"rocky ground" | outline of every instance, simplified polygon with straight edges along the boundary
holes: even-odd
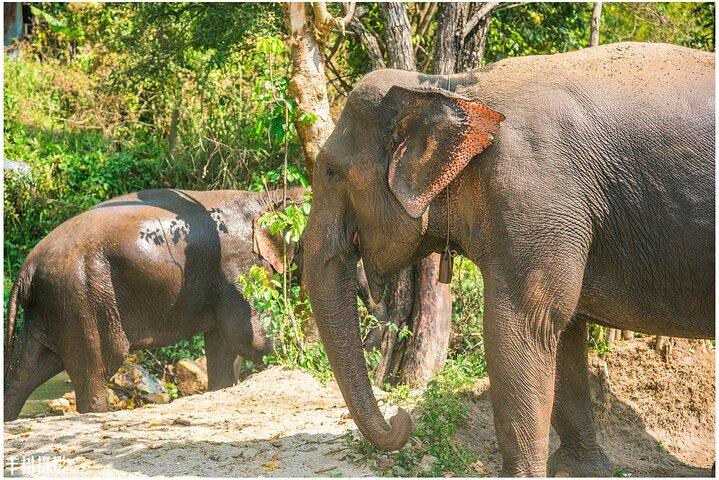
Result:
[[[307,374],[274,367],[253,375],[234,388],[186,397],[165,405],[154,405],[102,414],[71,415],[19,420],[5,424],[5,475],[41,473],[57,476],[140,476],[163,475],[226,476],[374,476],[369,467],[350,461],[347,432],[356,430],[335,383],[323,386]],[[635,476],[708,476],[714,457],[714,351],[680,342],[666,360],[649,348],[647,339],[626,343],[606,358],[608,376],[601,374],[603,363],[593,360],[593,388],[602,444],[618,467],[618,472]],[[457,438],[470,444],[479,452],[482,467],[477,474],[497,475],[500,461],[494,437],[487,381],[483,381],[466,399],[470,408],[470,422],[460,426]],[[23,473],[17,470],[23,456],[34,459]],[[384,405],[386,416],[392,415],[394,408]],[[51,459],[45,468],[35,459]]]

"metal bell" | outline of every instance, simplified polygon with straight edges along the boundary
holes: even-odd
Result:
[[[441,255],[440,259],[438,281],[440,283],[446,284],[450,284],[452,279],[453,273],[453,257],[452,253],[447,246]]]

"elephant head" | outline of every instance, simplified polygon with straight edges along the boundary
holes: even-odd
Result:
[[[476,155],[488,147],[504,116],[481,103],[441,88],[445,79],[408,72],[381,70],[367,75],[352,91],[335,129],[319,153],[313,172],[313,206],[304,236],[304,276],[319,331],[336,378],[355,423],[366,438],[380,450],[397,450],[405,444],[412,430],[412,421],[402,409],[387,425],[374,399],[363,356],[356,307],[356,262],[362,257],[373,298],[379,301],[386,276],[443,247],[441,236],[433,235],[429,212],[430,206]]]

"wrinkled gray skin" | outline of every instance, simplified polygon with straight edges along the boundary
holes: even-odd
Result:
[[[686,337],[714,338],[714,55],[680,47],[657,44],[616,44],[564,54],[508,59],[470,73],[441,77],[389,70],[371,72],[353,90],[334,131],[317,158],[313,179],[314,204],[305,234],[305,281],[323,342],[350,412],[365,437],[381,450],[399,449],[411,434],[411,419],[402,411],[387,425],[378,409],[369,384],[358,331],[353,285],[356,261],[361,257],[376,296],[388,275],[444,247],[447,225],[447,184],[450,189],[450,246],[480,266],[485,284],[484,334],[497,438],[504,461],[503,474],[537,476],[562,472],[578,475],[611,475],[611,463],[597,443],[588,386],[586,322],[647,333]],[[506,117],[487,149],[472,150],[467,144],[466,115],[451,94],[421,91],[418,87],[437,87],[486,104]],[[548,439],[550,424],[559,434],[562,446],[548,459]],[[453,151],[473,151],[466,167],[456,160]],[[405,163],[393,166],[395,156]]]
[[[234,383],[233,360],[239,355],[257,362],[273,348],[257,316],[243,297],[236,283],[237,276],[255,264],[269,265],[256,251],[264,252],[275,247],[280,253],[282,247],[253,230],[253,220],[269,209],[282,207],[283,192],[256,193],[239,191],[215,191],[203,192],[162,189],[137,192],[108,201],[61,224],[32,249],[20,271],[10,299],[8,313],[9,322],[5,373],[4,412],[6,421],[16,419],[26,399],[35,388],[63,369],[67,370],[76,392],[78,412],[102,412],[107,410],[106,383],[119,367],[129,351],[169,345],[199,333],[204,333],[210,389],[224,388]],[[13,325],[18,304],[23,306],[25,327],[12,347]],[[302,201],[303,189],[289,189],[287,201]],[[252,248],[254,240],[265,241],[264,249]]]

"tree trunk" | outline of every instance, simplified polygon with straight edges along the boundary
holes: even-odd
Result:
[[[376,383],[381,386],[386,383],[395,384],[399,381],[401,374],[399,370],[403,355],[398,333],[405,327],[411,328],[411,317],[415,303],[415,290],[416,280],[414,268],[410,267],[399,272],[389,286],[390,295],[387,308],[390,313],[386,324],[381,328],[382,336],[380,350],[382,357],[380,364],[375,374]]]
[[[595,47],[599,45],[599,30],[601,15],[602,6],[602,2],[594,2],[594,6],[592,16],[591,26],[590,47]]]
[[[472,3],[468,5],[468,16],[469,18],[480,13],[485,12],[478,21],[475,27],[468,32],[463,41],[462,47],[459,52],[457,63],[457,71],[462,72],[479,68],[482,64],[486,47],[486,41],[490,23],[491,12],[497,4],[490,9],[486,6],[489,4],[477,3]]]
[[[3,4],[4,16],[4,46],[8,47],[12,45],[15,39],[20,39],[23,35],[23,23],[21,2],[7,2]]]
[[[295,124],[305,158],[308,175],[311,179],[315,159],[320,149],[332,132],[334,125],[330,115],[330,111],[326,85],[327,81],[324,69],[324,60],[320,47],[313,34],[313,26],[309,21],[306,9],[306,3],[285,3],[286,23],[289,34],[289,45],[292,64],[292,71],[288,89],[290,96],[297,102],[298,118],[303,114],[306,119],[308,115],[315,121],[296,121]]]
[[[168,140],[168,148],[171,155],[174,156],[175,154],[175,149],[178,136],[178,129],[180,118],[180,112],[179,107],[175,107],[172,111],[170,125],[167,138]]]
[[[413,334],[407,340],[404,356],[404,363],[401,367],[402,373],[400,380],[409,385],[414,386],[424,385],[430,380],[434,372],[441,370],[444,366],[449,346],[451,327],[451,294],[449,285],[438,283],[439,262],[440,254],[432,254],[420,262],[419,269],[417,290],[415,296],[419,301],[412,318]]]
[[[411,386],[421,386],[431,379],[435,372],[442,369],[446,360],[451,330],[451,294],[449,285],[437,283],[440,256],[434,253],[417,264],[398,273],[390,285],[390,296],[386,309],[389,313],[388,326],[383,327],[381,346],[382,359],[376,374],[376,381],[379,385],[404,382]],[[385,25],[388,64],[392,67],[408,70],[416,70],[415,60],[410,38],[410,26],[402,3],[385,3],[380,5]],[[403,328],[410,329],[411,335],[403,340],[399,338]]]
[[[358,8],[355,15],[350,22],[349,25],[350,30],[357,36],[366,49],[370,62],[372,70],[382,69],[386,67],[379,44],[376,37],[366,28],[359,17],[362,15],[363,11],[359,8]]]
[[[457,63],[457,57],[460,50],[462,41],[461,34],[464,21],[464,11],[466,7],[467,3],[451,2],[442,2],[440,6],[438,24],[435,36],[434,44],[433,65],[433,73],[438,74],[449,74],[454,73]]]
[[[434,44],[433,73],[444,74],[461,72],[477,68],[482,65],[491,12],[500,4],[494,2],[479,2],[469,3],[445,2],[440,5],[440,14]]]
[[[613,347],[620,336],[620,330],[614,328],[610,328],[607,335],[607,345],[609,348],[613,348]]]
[[[660,355],[663,361],[667,363],[670,361],[673,344],[673,337],[657,336],[656,339],[655,349],[656,353]]]
[[[411,42],[411,31],[404,4],[399,2],[386,2],[379,5],[385,29],[387,54],[389,67],[399,69],[411,71],[416,70],[416,66],[415,59]]]

